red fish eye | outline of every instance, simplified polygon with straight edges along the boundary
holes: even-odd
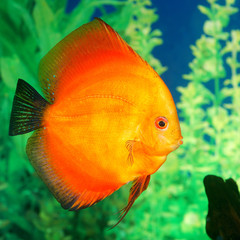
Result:
[[[157,129],[166,129],[168,125],[168,120],[164,117],[158,117],[155,121],[155,125]]]

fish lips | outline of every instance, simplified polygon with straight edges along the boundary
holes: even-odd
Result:
[[[181,136],[177,143],[172,145],[171,150],[172,148],[172,151],[176,150],[178,148],[183,144],[183,139],[182,141],[183,137]]]

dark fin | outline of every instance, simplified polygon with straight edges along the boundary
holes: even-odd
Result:
[[[10,121],[9,131],[9,135],[12,136],[23,134],[30,132],[39,128],[43,127],[42,122],[43,115],[44,111],[49,103],[31,86],[28,83],[21,79],[18,80],[16,91],[14,98]]]
[[[51,146],[49,146],[49,142],[47,139],[48,127],[36,130],[28,140],[27,145],[27,154],[30,161],[39,176],[47,186],[54,196],[64,209],[72,211],[83,209],[91,206],[95,204],[100,201],[114,192],[118,188],[108,189],[104,191],[97,192],[89,189],[91,187],[88,182],[84,181],[84,176],[81,175],[81,172],[77,171],[75,167],[74,168],[70,167],[68,163],[68,159],[61,159],[61,156],[56,157],[55,154],[52,158],[49,153]],[[68,174],[64,171],[71,171],[71,175]]]
[[[146,190],[149,184],[150,179],[150,175],[148,175],[146,176],[138,177],[133,183],[133,184],[130,190],[130,193],[127,206],[121,210],[120,220],[112,227],[110,229],[114,228],[116,226],[121,222],[128,212],[134,203],[136,199],[140,196],[143,191]]]

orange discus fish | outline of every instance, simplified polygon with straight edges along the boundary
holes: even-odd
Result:
[[[160,77],[110,26],[100,19],[96,19],[91,22],[80,27],[67,36],[48,52],[46,56],[41,60],[39,68],[39,80],[45,99],[23,80],[19,79],[13,103],[9,134],[12,136],[34,131],[27,144],[27,156],[38,174],[48,187],[52,193],[65,209],[76,210],[90,207],[111,194],[129,181],[134,181],[131,189],[127,206],[123,209],[122,216],[118,223],[122,220],[137,198],[148,186],[150,175],[157,171],[164,162],[168,154],[179,147],[182,142],[180,126],[175,105],[170,92]]]

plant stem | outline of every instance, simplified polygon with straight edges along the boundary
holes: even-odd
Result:
[[[237,61],[237,42],[235,42],[234,33],[232,30],[231,34],[233,46],[232,49],[232,56],[231,73],[232,77],[231,78],[232,84],[234,91],[232,99],[233,105],[233,113],[237,114],[238,104],[237,102],[238,86],[236,75],[237,75],[236,63]]]
[[[218,108],[220,104],[220,90],[219,83],[219,79],[217,76],[214,80],[215,92],[215,102],[216,112],[218,112]]]
[[[216,69],[216,75],[214,79],[215,98],[215,102],[214,102],[216,109],[216,113],[218,113],[218,108],[220,104],[220,91],[219,80],[220,80],[218,76],[220,68],[219,69],[221,62],[221,57],[219,49],[220,44],[218,38],[218,29],[217,25],[218,15],[217,17],[218,12],[217,7],[216,9],[214,1],[209,1],[211,6],[212,11],[214,18],[213,16],[214,28],[214,33],[212,36],[215,41],[215,45]]]

